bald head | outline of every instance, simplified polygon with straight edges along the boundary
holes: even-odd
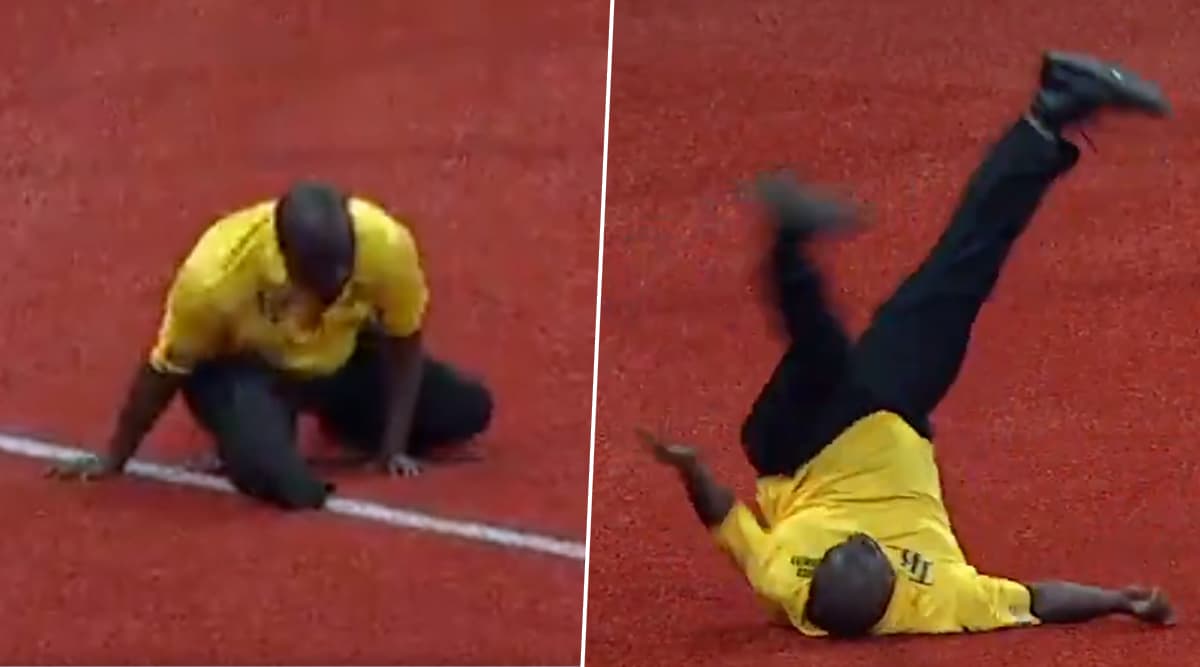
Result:
[[[855,535],[827,552],[813,573],[806,614],[809,621],[835,637],[852,638],[868,635],[885,614],[894,590],[895,575],[890,562],[877,543],[866,535]]]
[[[317,182],[301,182],[292,186],[278,201],[275,215],[276,233],[290,280],[297,286],[311,293],[324,303],[331,303],[338,298],[353,271],[355,252],[355,237],[347,196],[332,186]]]

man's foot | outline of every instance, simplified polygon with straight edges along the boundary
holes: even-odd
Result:
[[[1060,52],[1048,52],[1043,57],[1040,80],[1040,88],[1030,109],[1030,117],[1047,130],[1056,134],[1068,127],[1087,120],[1097,112],[1103,110],[1134,112],[1157,117],[1169,116],[1171,112],[1169,102],[1157,85],[1122,67],[1084,54]]]
[[[780,235],[792,240],[803,240],[816,236],[851,231],[857,227],[857,211],[852,205],[799,183],[791,174],[784,172],[761,177],[754,185],[753,194],[758,203],[764,207],[769,219]]]

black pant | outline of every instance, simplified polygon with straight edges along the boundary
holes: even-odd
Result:
[[[768,264],[778,310],[790,344],[742,425],[742,441],[749,459],[760,475],[792,475],[855,421],[877,410],[895,411],[926,437],[933,438],[930,416],[959,375],[977,314],[991,294],[1015,240],[1027,226],[1049,187],[1078,161],[1079,151],[1065,140],[1052,141],[1021,120],[999,140],[971,178],[951,222],[924,261],[875,312],[872,323],[853,345],[825,299],[821,276],[785,231],[778,235]]]
[[[195,420],[215,438],[218,452],[232,484],[244,494],[287,508],[320,508],[334,488],[310,472],[296,444],[297,417],[303,412],[311,412],[342,445],[372,453],[381,447],[388,413],[386,339],[373,329],[359,335],[355,352],[344,366],[330,376],[303,380],[289,378],[256,359],[242,358],[217,360],[200,365],[184,384],[184,398]],[[417,400],[410,451],[419,456],[438,446],[465,441],[485,430],[490,423],[493,404],[489,391],[479,381],[464,376],[446,364],[427,357]]]

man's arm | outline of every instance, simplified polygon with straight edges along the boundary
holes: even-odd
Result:
[[[1159,590],[1132,587],[1116,590],[1061,581],[1023,583],[1009,579],[977,574],[972,570],[970,577],[962,582],[954,621],[966,631],[975,632],[1043,624],[1060,624],[1084,622],[1112,615],[1129,615],[1151,624],[1168,625],[1174,624],[1174,613],[1166,597]]]
[[[183,376],[159,371],[149,364],[143,364],[137,371],[128,390],[124,405],[120,412],[114,432],[108,443],[108,454],[102,458],[102,474],[119,474],[128,461],[136,452],[145,436],[153,427],[181,386]]]
[[[80,479],[84,480],[107,477],[121,474],[130,458],[135,454],[145,436],[153,427],[181,385],[181,376],[156,370],[151,364],[144,364],[137,369],[128,390],[113,433],[109,439],[106,453],[99,455],[88,455],[65,461],[52,466],[47,472],[48,476],[66,479]]]
[[[1110,615],[1128,615],[1150,623],[1165,625],[1174,624],[1174,612],[1164,594],[1156,589],[1128,588],[1116,590],[1060,581],[1029,583],[1032,614],[1043,622],[1059,624],[1084,622]]]
[[[389,386],[389,405],[388,420],[379,462],[393,472],[397,469],[406,474],[419,473],[419,467],[408,454],[411,443],[412,426],[423,369],[423,353],[420,330],[408,336],[390,338],[388,353],[390,367]]]
[[[197,363],[213,354],[222,336],[222,319],[210,304],[207,291],[195,276],[184,269],[178,274],[169,294],[157,341],[146,362],[139,366],[130,385],[114,431],[109,441],[108,454],[102,458],[102,474],[118,474],[137,450],[144,438],[154,426]]]
[[[736,503],[734,493],[728,488],[719,484],[705,465],[694,457],[677,468],[694,510],[701,522],[709,529],[718,527],[730,513]]]
[[[638,429],[637,434],[658,461],[676,469],[698,518],[707,527],[721,549],[746,578],[774,622],[791,624],[787,606],[794,589],[789,589],[786,595],[780,596],[778,587],[771,577],[763,559],[770,551],[768,545],[770,538],[753,512],[745,505],[738,502],[733,491],[717,482],[711,472],[698,458],[694,449],[688,446],[667,444],[648,432]]]
[[[184,379],[198,361],[211,355],[222,335],[222,319],[210,306],[203,284],[190,271],[182,270],[172,284],[156,343],[149,355],[149,359],[138,366],[131,381],[105,454],[67,462],[50,470],[54,476],[86,478],[107,476],[120,473],[181,387]]]
[[[377,311],[379,323],[389,339],[387,353],[389,366],[389,409],[383,443],[376,462],[390,472],[401,472],[408,475],[420,473],[420,465],[410,454],[412,428],[424,363],[422,330],[429,298],[429,291],[416,242],[408,228],[376,206],[363,201],[355,201],[356,215],[374,223],[365,226],[359,249],[359,258],[364,267],[371,298]]]

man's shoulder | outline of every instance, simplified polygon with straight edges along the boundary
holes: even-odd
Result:
[[[246,243],[254,231],[273,222],[275,201],[269,200],[255,203],[227,212],[219,214],[202,232],[194,246],[192,255],[199,257],[212,258],[222,254],[235,251]]]
[[[348,205],[358,233],[361,236],[365,234],[371,237],[377,237],[390,238],[399,233],[408,233],[408,227],[401,217],[387,210],[382,204],[363,197],[356,196],[351,198]]]
[[[408,225],[376,203],[366,199],[357,197],[350,200],[350,208],[354,221],[360,255],[365,261],[359,267],[369,272],[379,268],[379,263],[390,263],[407,258],[415,260],[417,256],[417,246],[416,241]]]
[[[273,220],[274,201],[266,201],[253,204],[222,215],[204,229],[179,267],[176,281],[179,287],[195,290],[210,290],[222,283],[266,238],[264,226],[269,226]]]
[[[773,506],[769,495],[764,496],[760,487],[759,503],[760,519],[770,534],[778,552],[776,555],[784,559],[797,575],[803,578],[811,576],[812,571],[828,549],[840,543],[858,529],[858,524],[820,505],[805,505],[790,508]]]

